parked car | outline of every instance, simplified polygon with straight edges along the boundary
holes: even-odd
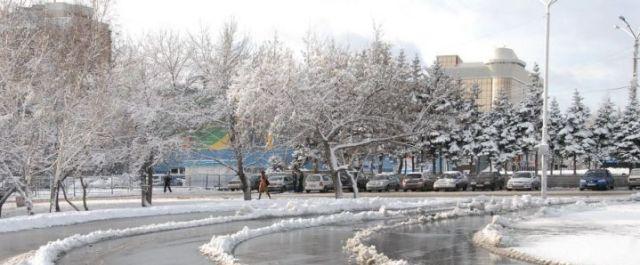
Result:
[[[596,189],[603,190],[614,189],[614,180],[609,170],[605,169],[595,169],[593,170],[589,170],[581,177],[579,185],[579,190],[590,189],[594,190]]]
[[[294,185],[294,181],[292,176],[288,174],[278,173],[273,173],[275,174],[270,174],[268,175],[269,185],[268,187],[269,191],[276,191],[283,192],[291,190],[293,190]]]
[[[305,179],[304,188],[307,193],[312,191],[327,192],[334,190],[334,184],[331,177],[328,175],[314,174],[310,174]]]
[[[502,189],[506,186],[505,179],[499,172],[480,172],[476,177],[472,179],[470,185],[472,190],[476,190],[476,189],[480,190],[485,189],[498,190]]]
[[[468,177],[464,173],[457,171],[447,171],[440,175],[435,182],[433,187],[435,191],[445,190],[464,190],[466,191],[469,185]]]
[[[235,179],[230,181],[229,181],[227,185],[227,189],[231,191],[242,190],[243,190],[241,181],[239,179]],[[250,184],[251,190],[258,190],[259,182],[259,176],[253,175],[255,176],[250,176],[248,180]]]
[[[508,181],[506,188],[508,191],[513,190],[536,190],[540,189],[540,178],[534,172],[526,171],[520,171],[514,173]]]
[[[366,186],[367,180],[362,172],[354,171],[348,171],[350,172],[343,171],[339,171],[338,174],[340,177],[341,182],[342,186],[342,189],[345,190],[353,192],[354,191],[353,186],[351,182],[351,178],[349,174],[353,175],[356,180],[357,184],[358,191],[362,191],[366,189]]]
[[[408,173],[403,179],[401,183],[401,188],[405,191],[411,190],[416,191],[420,190],[423,191],[429,190],[433,190],[434,183],[436,178],[434,174],[426,172],[417,172],[413,173]]]
[[[383,174],[378,174],[369,179],[366,185],[366,191],[388,191],[392,190],[399,191],[400,187],[400,181],[398,176],[394,173],[381,173]]]
[[[640,168],[636,168],[631,170],[629,175],[628,178],[628,186],[629,190],[631,190],[637,187],[640,187]]]

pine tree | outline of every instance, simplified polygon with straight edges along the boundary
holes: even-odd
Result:
[[[583,99],[576,89],[572,99],[572,103],[566,114],[566,123],[563,129],[559,132],[559,136],[562,142],[563,141],[565,146],[563,151],[564,155],[572,157],[573,163],[574,175],[576,175],[578,157],[582,157],[591,152],[595,144],[591,138],[591,132],[587,126],[587,122],[590,115],[588,107],[582,102]]]
[[[630,97],[630,101],[621,115],[621,116],[617,125],[619,129],[615,136],[617,152],[617,158],[623,162],[629,163],[631,167],[636,163],[640,162],[640,121],[637,116],[640,115],[640,108],[636,97],[632,94]]]
[[[618,118],[614,108],[614,105],[608,97],[605,102],[599,108],[591,128],[592,134],[592,138],[595,143],[591,159],[597,161],[601,162],[605,160],[609,160],[615,151],[615,141],[614,136],[616,124],[618,123]]]
[[[491,161],[496,163],[507,171],[506,163],[514,158],[517,152],[517,142],[515,136],[515,118],[512,104],[510,103],[506,94],[502,93],[496,101],[492,110],[484,115],[483,120],[483,133],[481,138],[482,154],[488,156]]]
[[[527,167],[529,164],[529,153],[534,150],[539,141],[541,135],[540,130],[542,126],[542,121],[541,116],[543,100],[542,99],[542,85],[539,74],[539,66],[536,64],[530,77],[531,81],[527,88],[527,92],[524,98],[519,105],[516,113],[515,130],[517,142],[519,149],[519,154],[524,155]]]
[[[555,166],[556,158],[560,158],[560,163],[562,166],[562,152],[561,152],[564,148],[564,143],[559,136],[559,133],[562,129],[565,123],[565,118],[561,111],[558,103],[555,97],[551,102],[549,113],[548,135],[549,139],[549,149],[551,156],[551,170],[551,175],[553,175],[553,167]]]
[[[482,133],[481,116],[477,102],[477,100],[479,89],[478,84],[473,84],[471,88],[471,97],[465,99],[458,121],[461,125],[456,135],[457,142],[456,146],[460,148],[459,152],[461,157],[468,158],[473,171],[474,162],[481,152],[481,148],[479,140]]]

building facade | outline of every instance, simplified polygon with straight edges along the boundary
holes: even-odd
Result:
[[[495,101],[502,93],[506,94],[509,99],[513,104],[517,104],[523,99],[530,81],[530,73],[525,69],[526,63],[518,58],[513,50],[508,48],[496,48],[493,57],[485,63],[481,62],[474,62],[466,63],[457,55],[445,55],[437,56],[437,62],[444,68],[445,72],[454,78],[460,80],[466,89],[469,95],[473,95],[472,88],[477,83],[478,91],[478,97],[477,102],[481,111],[487,111],[491,110]]]

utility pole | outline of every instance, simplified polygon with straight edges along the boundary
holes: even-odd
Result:
[[[635,99],[637,95],[638,81],[638,77],[637,72],[639,51],[640,37],[640,30],[634,31],[633,29],[624,16],[619,16],[619,19],[624,23],[624,27],[619,27],[621,26],[615,25],[614,27],[625,32],[633,38],[634,42],[633,65],[633,73],[631,82],[630,93],[632,99]]]
[[[540,141],[539,149],[542,156],[541,163],[542,176],[540,188],[542,198],[546,198],[547,188],[547,160],[550,153],[549,151],[548,136],[548,106],[549,62],[549,50],[550,28],[550,9],[553,4],[557,2],[557,0],[539,0],[545,5],[546,13],[546,35],[545,58],[545,71],[543,93],[543,105],[542,118],[543,122],[541,142]]]

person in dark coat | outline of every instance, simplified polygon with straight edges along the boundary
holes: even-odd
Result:
[[[164,184],[164,193],[166,193],[168,189],[171,194],[172,192],[171,188],[170,186],[172,177],[171,176],[169,172],[168,174],[164,176],[163,180]]]
[[[261,196],[263,192],[267,192],[266,193],[270,200],[271,198],[270,194],[268,190],[269,182],[263,169],[260,173],[260,177],[259,192],[259,201],[261,198]]]

